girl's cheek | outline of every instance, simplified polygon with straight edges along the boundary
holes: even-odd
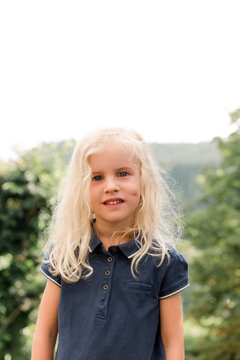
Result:
[[[140,188],[133,187],[132,190],[132,195],[136,197],[139,197],[140,200]]]

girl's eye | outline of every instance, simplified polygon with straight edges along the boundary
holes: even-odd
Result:
[[[124,171],[119,173],[119,177],[125,177],[129,174],[128,173]]]
[[[98,175],[96,176],[95,176],[91,179],[94,181],[101,181],[102,180],[102,176]]]

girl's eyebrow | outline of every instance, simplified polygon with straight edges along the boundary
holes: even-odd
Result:
[[[132,167],[127,166],[125,167],[121,167],[115,170],[117,171],[128,170],[128,171],[132,170]]]

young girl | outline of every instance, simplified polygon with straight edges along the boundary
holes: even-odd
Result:
[[[132,130],[112,128],[94,132],[86,137],[75,149],[61,196],[53,216],[50,232],[51,245],[41,266],[41,270],[48,280],[41,302],[32,351],[32,360],[53,360],[56,340],[58,334],[58,345],[55,359],[60,360],[184,360],[183,330],[180,291],[188,286],[187,261],[170,245],[176,234],[176,215],[170,204],[168,196],[169,191],[152,160],[149,148],[140,136]]]

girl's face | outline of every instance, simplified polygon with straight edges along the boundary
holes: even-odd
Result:
[[[122,144],[117,143],[115,144],[108,145],[99,153],[90,155],[89,162],[92,172],[91,178],[90,193],[91,211],[95,213],[97,226],[100,228],[102,226],[107,226],[114,227],[115,230],[120,229],[124,229],[134,225],[135,219],[135,214],[140,198],[140,174],[139,165],[135,159],[130,157],[129,153]]]

